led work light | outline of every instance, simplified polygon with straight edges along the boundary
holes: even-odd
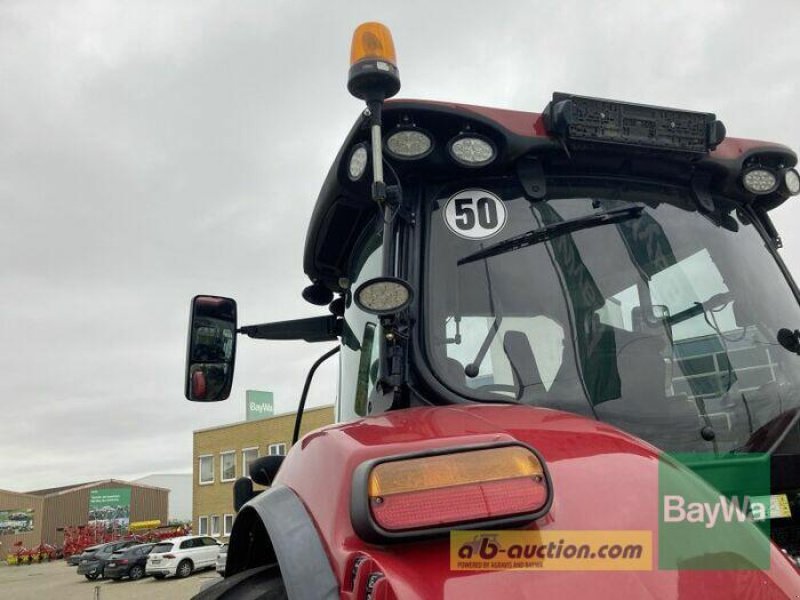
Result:
[[[360,180],[365,173],[368,161],[368,154],[366,144],[363,143],[356,146],[351,152],[348,164],[348,176],[353,182]]]
[[[367,281],[355,291],[354,298],[356,305],[366,312],[376,315],[387,315],[399,312],[408,306],[413,298],[413,292],[411,286],[406,282],[400,279],[392,277],[379,277]]]
[[[752,193],[759,195],[771,193],[777,189],[779,183],[776,174],[770,170],[760,167],[755,167],[744,172],[742,176],[742,183],[745,188]]]
[[[454,160],[465,166],[472,167],[477,167],[484,166],[492,162],[496,156],[496,152],[493,144],[486,138],[472,134],[465,134],[457,137],[452,140],[449,145],[449,151]]]
[[[388,154],[394,158],[403,160],[418,159],[423,157],[430,153],[433,148],[433,142],[431,137],[425,132],[416,128],[410,129],[401,129],[394,132],[387,137],[385,143],[385,147]]]

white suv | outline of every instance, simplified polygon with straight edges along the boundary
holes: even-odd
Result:
[[[205,536],[185,536],[162,541],[153,546],[146,563],[146,573],[153,576],[158,580],[170,575],[182,578],[188,576],[195,570],[214,567],[221,544],[212,538]]]

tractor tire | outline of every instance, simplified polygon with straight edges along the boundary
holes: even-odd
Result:
[[[247,570],[222,580],[198,593],[192,600],[288,600],[287,593],[277,565],[268,565]]]
[[[134,565],[129,572],[129,578],[132,580],[136,580],[140,579],[144,576],[145,572],[143,567],[139,565]]]
[[[191,575],[193,571],[193,565],[191,561],[187,559],[183,559],[178,565],[176,571],[176,578],[185,578]]]

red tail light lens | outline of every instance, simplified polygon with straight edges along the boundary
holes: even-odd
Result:
[[[130,562],[129,561],[128,559],[119,559],[115,560],[116,563],[122,565],[126,565]]]
[[[176,558],[175,555],[171,554],[165,554],[164,553],[163,558],[168,559],[174,559]]]
[[[455,526],[499,525],[533,520],[547,512],[551,496],[549,478],[543,462],[533,450],[525,446],[507,444],[502,446],[450,450],[433,454],[390,458],[367,463],[357,469],[354,483],[352,512],[353,523],[359,535],[370,541],[408,538],[410,534],[429,534],[446,531]]]

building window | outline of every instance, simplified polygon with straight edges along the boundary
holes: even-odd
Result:
[[[198,522],[198,535],[208,535],[208,516],[200,516]]]
[[[277,455],[286,455],[286,443],[276,443],[268,445],[268,453],[270,456]]]
[[[214,482],[214,457],[211,455],[199,456],[199,484],[209,484]]]
[[[221,453],[220,469],[221,481],[223,482],[236,480],[236,455],[235,450]]]
[[[220,531],[220,519],[219,515],[211,515],[211,536],[215,537],[219,537],[221,532]]]
[[[223,535],[226,537],[230,535],[232,529],[234,518],[234,514],[225,514],[223,521]]]
[[[250,477],[250,473],[249,468],[251,463],[259,457],[259,451],[258,447],[252,447],[243,449],[242,454],[242,461],[243,469],[242,476],[246,477]]]

